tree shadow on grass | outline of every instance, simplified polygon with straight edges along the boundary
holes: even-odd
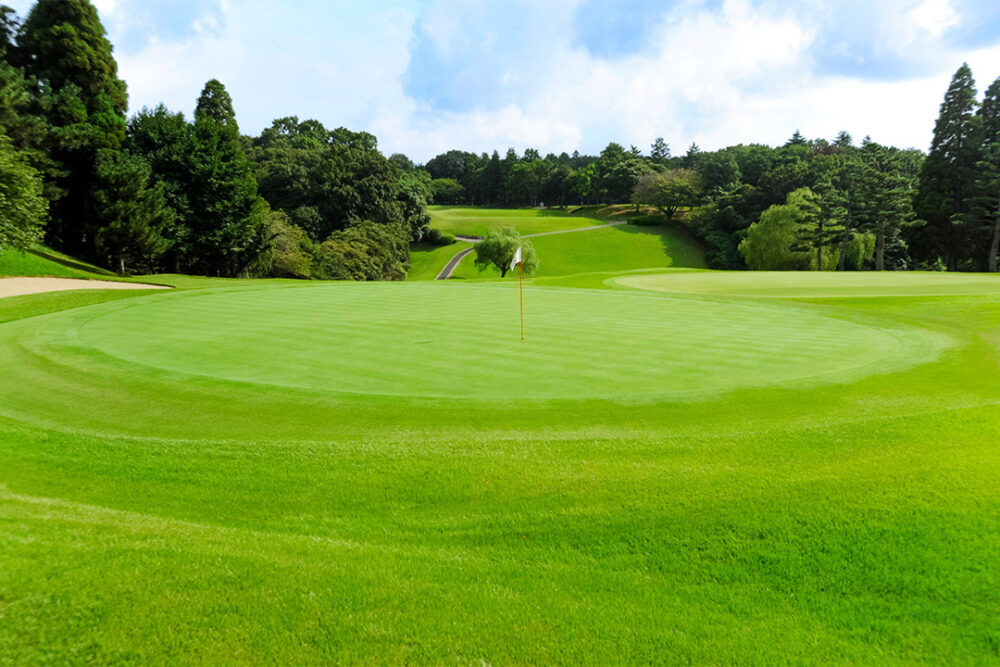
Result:
[[[116,275],[112,272],[98,267],[82,263],[65,257],[61,257],[45,250],[35,249],[29,249],[27,252],[49,261],[63,266],[72,269],[85,272],[111,276]]]
[[[681,224],[675,221],[664,225],[646,226],[627,224],[614,227],[617,231],[630,234],[658,235],[664,253],[671,258],[670,266],[680,268],[706,268],[703,245],[693,234]]]

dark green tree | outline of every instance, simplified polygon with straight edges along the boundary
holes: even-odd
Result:
[[[807,146],[809,142],[800,132],[797,128],[786,144],[786,146]]]
[[[970,197],[974,194],[978,163],[980,159],[981,141],[980,120],[975,116],[976,90],[971,71],[967,64],[963,64],[954,75],[940,108],[940,113],[935,125],[931,147],[920,174],[914,205],[917,216],[925,223],[911,232],[911,248],[919,260],[931,261],[944,256],[948,270],[956,270],[961,262],[972,254],[970,229]]]
[[[458,204],[465,200],[465,189],[459,182],[454,179],[447,178],[445,179],[435,179],[431,181],[430,185],[433,196],[433,201],[438,204]]]
[[[299,121],[295,116],[277,120],[252,142],[251,156],[262,196],[275,208],[286,212],[294,224],[305,229],[316,242],[323,242],[334,232],[364,220],[379,223],[405,223],[411,228],[411,236],[418,238],[426,224],[425,213],[419,206],[407,206],[400,199],[401,174],[397,167],[378,151],[375,136],[363,132],[357,133],[341,128],[331,131],[315,120]],[[415,216],[407,221],[404,208]]]
[[[665,165],[670,158],[670,151],[669,144],[666,143],[662,137],[657,137],[651,146],[650,158],[652,162],[661,166]]]
[[[172,225],[176,213],[166,204],[164,184],[151,182],[151,167],[141,158],[127,152],[104,149],[98,155],[95,200],[99,217],[105,224],[97,232],[97,247],[113,265],[117,265],[119,273],[124,275],[130,267],[153,273],[158,268],[159,259],[172,243],[163,235]]]
[[[642,175],[635,186],[632,195],[632,203],[650,205],[659,209],[669,221],[680,208],[696,206],[699,202],[703,189],[701,178],[693,169],[675,169],[663,173],[651,172]]]
[[[988,239],[987,270],[991,272],[998,272],[998,250],[1000,250],[1000,78],[996,78],[987,90],[979,114],[981,120],[982,140],[981,158],[977,165],[978,171],[976,184],[977,188],[976,195],[971,202],[972,212]]]
[[[40,239],[47,212],[48,201],[42,196],[42,185],[40,175],[28,162],[25,156],[14,149],[9,139],[0,130],[0,251],[9,247],[25,251]]]
[[[409,234],[407,228],[401,224],[390,224],[361,221],[342,230],[334,232],[321,246],[322,253],[319,267],[314,269],[314,275],[318,273],[318,277],[330,279],[373,281],[378,280],[404,280],[408,269],[409,247]]]
[[[168,228],[163,230],[163,235],[172,242],[163,259],[164,265],[175,272],[180,272],[192,255],[193,243],[192,230],[190,226],[191,210],[189,191],[191,184],[191,165],[194,160],[194,129],[184,118],[183,114],[170,112],[161,103],[153,110],[143,109],[129,119],[126,143],[126,149],[135,155],[142,157],[151,167],[151,183],[162,185],[166,203],[175,213],[175,218]]]
[[[881,271],[885,269],[886,246],[901,244],[900,233],[915,219],[912,204],[916,177],[905,168],[905,154],[897,149],[883,146],[868,140],[859,151],[860,158],[867,165],[869,178],[865,192],[865,197],[859,218],[859,229],[875,235],[875,269]]]
[[[15,57],[33,84],[33,113],[44,119],[48,127],[42,148],[59,167],[46,174],[53,186],[46,189],[53,199],[51,209],[52,219],[47,231],[50,242],[69,252],[91,258],[96,256],[96,231],[100,224],[94,209],[97,154],[100,149],[119,150],[125,137],[126,85],[117,76],[117,65],[96,10],[88,0],[38,0],[19,29]]]
[[[268,249],[269,237],[267,216],[258,203],[257,184],[241,144],[230,97],[218,81],[212,80],[207,83],[195,112],[187,189],[189,201],[188,224],[190,228],[189,255],[183,259],[187,270],[211,275],[234,276],[245,275]]]
[[[816,252],[816,270],[824,271],[824,248],[839,246],[843,228],[841,223],[844,213],[842,194],[827,179],[817,183],[815,189],[802,191],[802,201],[796,203],[800,210],[800,225],[796,232],[796,240],[790,249],[797,252],[810,251]]]

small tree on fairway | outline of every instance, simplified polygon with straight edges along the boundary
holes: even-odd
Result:
[[[489,231],[484,239],[475,245],[476,257],[474,264],[481,271],[491,266],[500,269],[502,279],[510,268],[510,264],[518,247],[522,250],[522,268],[524,275],[533,276],[539,263],[533,247],[529,241],[522,239],[517,231],[509,226]]]

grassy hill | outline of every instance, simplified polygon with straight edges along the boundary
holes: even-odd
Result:
[[[445,246],[436,246],[424,243],[412,245],[410,251],[411,268],[408,272],[407,280],[433,280],[453,256],[471,245],[467,243],[458,242]]]
[[[629,207],[593,207],[566,210],[506,209],[480,209],[469,207],[432,207],[432,226],[460,235],[482,236],[491,228],[499,226],[514,226],[524,235],[530,235],[540,259],[539,277],[561,276],[579,273],[618,272],[640,269],[677,267],[700,268],[705,267],[703,247],[693,236],[680,228],[646,227],[620,224],[633,209]],[[412,268],[409,278],[413,280],[432,279],[457,252],[468,245],[460,244],[434,249],[416,246],[411,251]],[[455,279],[492,279],[500,276],[492,271],[480,273],[473,265],[474,256],[468,256],[452,274]],[[593,226],[604,226],[597,229],[585,229]],[[569,230],[584,230],[552,234]]]
[[[114,273],[75,259],[69,256],[44,247],[39,247],[32,250],[22,252],[11,249],[0,251],[0,276],[36,276],[95,279],[108,279],[116,277]]]
[[[675,271],[546,278],[525,286],[526,341],[519,338],[518,291],[513,283],[456,281],[373,284],[237,281],[157,276],[181,289],[165,292],[46,294],[0,299],[0,576],[2,656],[11,664],[97,662],[390,662],[445,663],[661,662],[742,663],[974,664],[997,660],[995,554],[1000,553],[1000,287],[993,277],[932,274],[735,274]],[[576,289],[555,284],[589,284],[591,278],[616,289]]]

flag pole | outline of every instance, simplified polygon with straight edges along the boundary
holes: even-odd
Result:
[[[519,263],[519,282],[520,304],[521,326],[521,340],[524,341],[524,328],[523,305],[523,261]]]

